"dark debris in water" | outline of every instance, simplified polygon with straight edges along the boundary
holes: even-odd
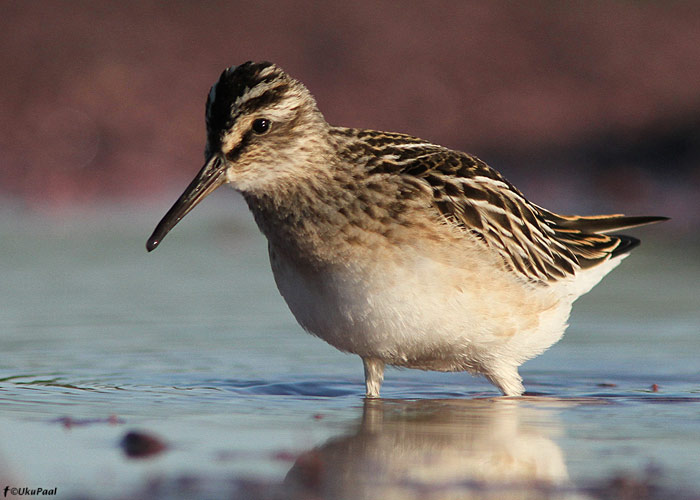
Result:
[[[161,453],[167,449],[167,446],[163,440],[154,435],[138,431],[130,431],[124,436],[120,442],[121,447],[127,457],[139,459],[153,457]]]
[[[586,493],[590,495],[594,500],[659,500],[663,499],[686,500],[695,500],[700,499],[700,492],[685,491],[662,486],[664,479],[662,470],[652,465],[638,473],[624,472],[615,474],[608,479],[601,481],[598,486],[586,489]]]

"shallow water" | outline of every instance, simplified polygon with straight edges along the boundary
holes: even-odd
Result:
[[[649,243],[653,228],[638,232],[646,242],[589,295],[577,302],[565,339],[521,369],[530,397],[503,400],[486,381],[463,374],[442,374],[389,369],[380,401],[364,402],[361,362],[302,332],[276,291],[267,260],[265,244],[239,200],[218,200],[191,213],[154,253],[146,254],[144,243],[167,205],[145,208],[140,215],[118,210],[40,219],[6,213],[0,220],[0,298],[0,487],[58,488],[58,497],[119,498],[307,498],[542,498],[586,498],[602,496],[609,488],[635,489],[652,497],[670,492],[677,498],[692,498],[700,489],[698,454],[700,447],[700,248]],[[127,459],[119,443],[130,430],[141,430],[163,439],[168,449],[150,458]]]

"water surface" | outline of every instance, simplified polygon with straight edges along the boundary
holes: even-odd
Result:
[[[306,498],[542,498],[596,498],[615,488],[691,499],[700,489],[697,455],[700,448],[700,293],[700,252],[697,246],[654,243],[651,228],[638,233],[647,241],[591,293],[577,302],[566,337],[543,355],[525,364],[521,371],[530,397],[501,399],[490,384],[466,374],[442,374],[389,369],[380,401],[364,402],[361,360],[339,352],[300,330],[275,289],[266,255],[266,245],[239,200],[222,200],[191,213],[152,255],[145,252],[144,244],[163,209],[147,208],[139,215],[117,209],[47,219],[7,213],[0,220],[0,298],[0,482],[12,486],[58,488],[58,497],[143,498]],[[118,443],[132,429],[146,432],[166,442],[167,450],[150,458],[129,459]]]

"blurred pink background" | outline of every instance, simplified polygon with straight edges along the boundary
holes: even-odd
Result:
[[[2,1],[0,24],[0,199],[35,211],[110,202],[138,203],[178,195],[201,165],[204,145],[204,108],[207,92],[224,67],[250,60],[271,60],[307,85],[331,124],[406,132],[478,155],[520,187],[534,201],[559,212],[619,212],[670,215],[677,230],[690,233],[700,226],[700,2],[578,2],[540,1],[514,3],[463,1],[423,2],[298,2]]]

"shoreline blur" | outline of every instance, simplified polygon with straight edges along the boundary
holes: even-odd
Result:
[[[249,3],[237,1],[179,2],[7,2],[0,23],[1,60],[4,73],[0,94],[0,197],[3,205],[47,213],[104,203],[144,205],[181,191],[200,166],[204,144],[203,110],[207,92],[224,67],[250,60],[272,60],[308,86],[330,124],[404,132],[477,155],[519,187],[534,202],[561,213],[615,213],[668,215],[673,233],[694,234],[700,226],[700,93],[700,44],[696,44],[700,4],[692,2],[595,2],[571,4],[549,1],[522,4],[444,1],[427,11],[419,4],[315,2]]]

